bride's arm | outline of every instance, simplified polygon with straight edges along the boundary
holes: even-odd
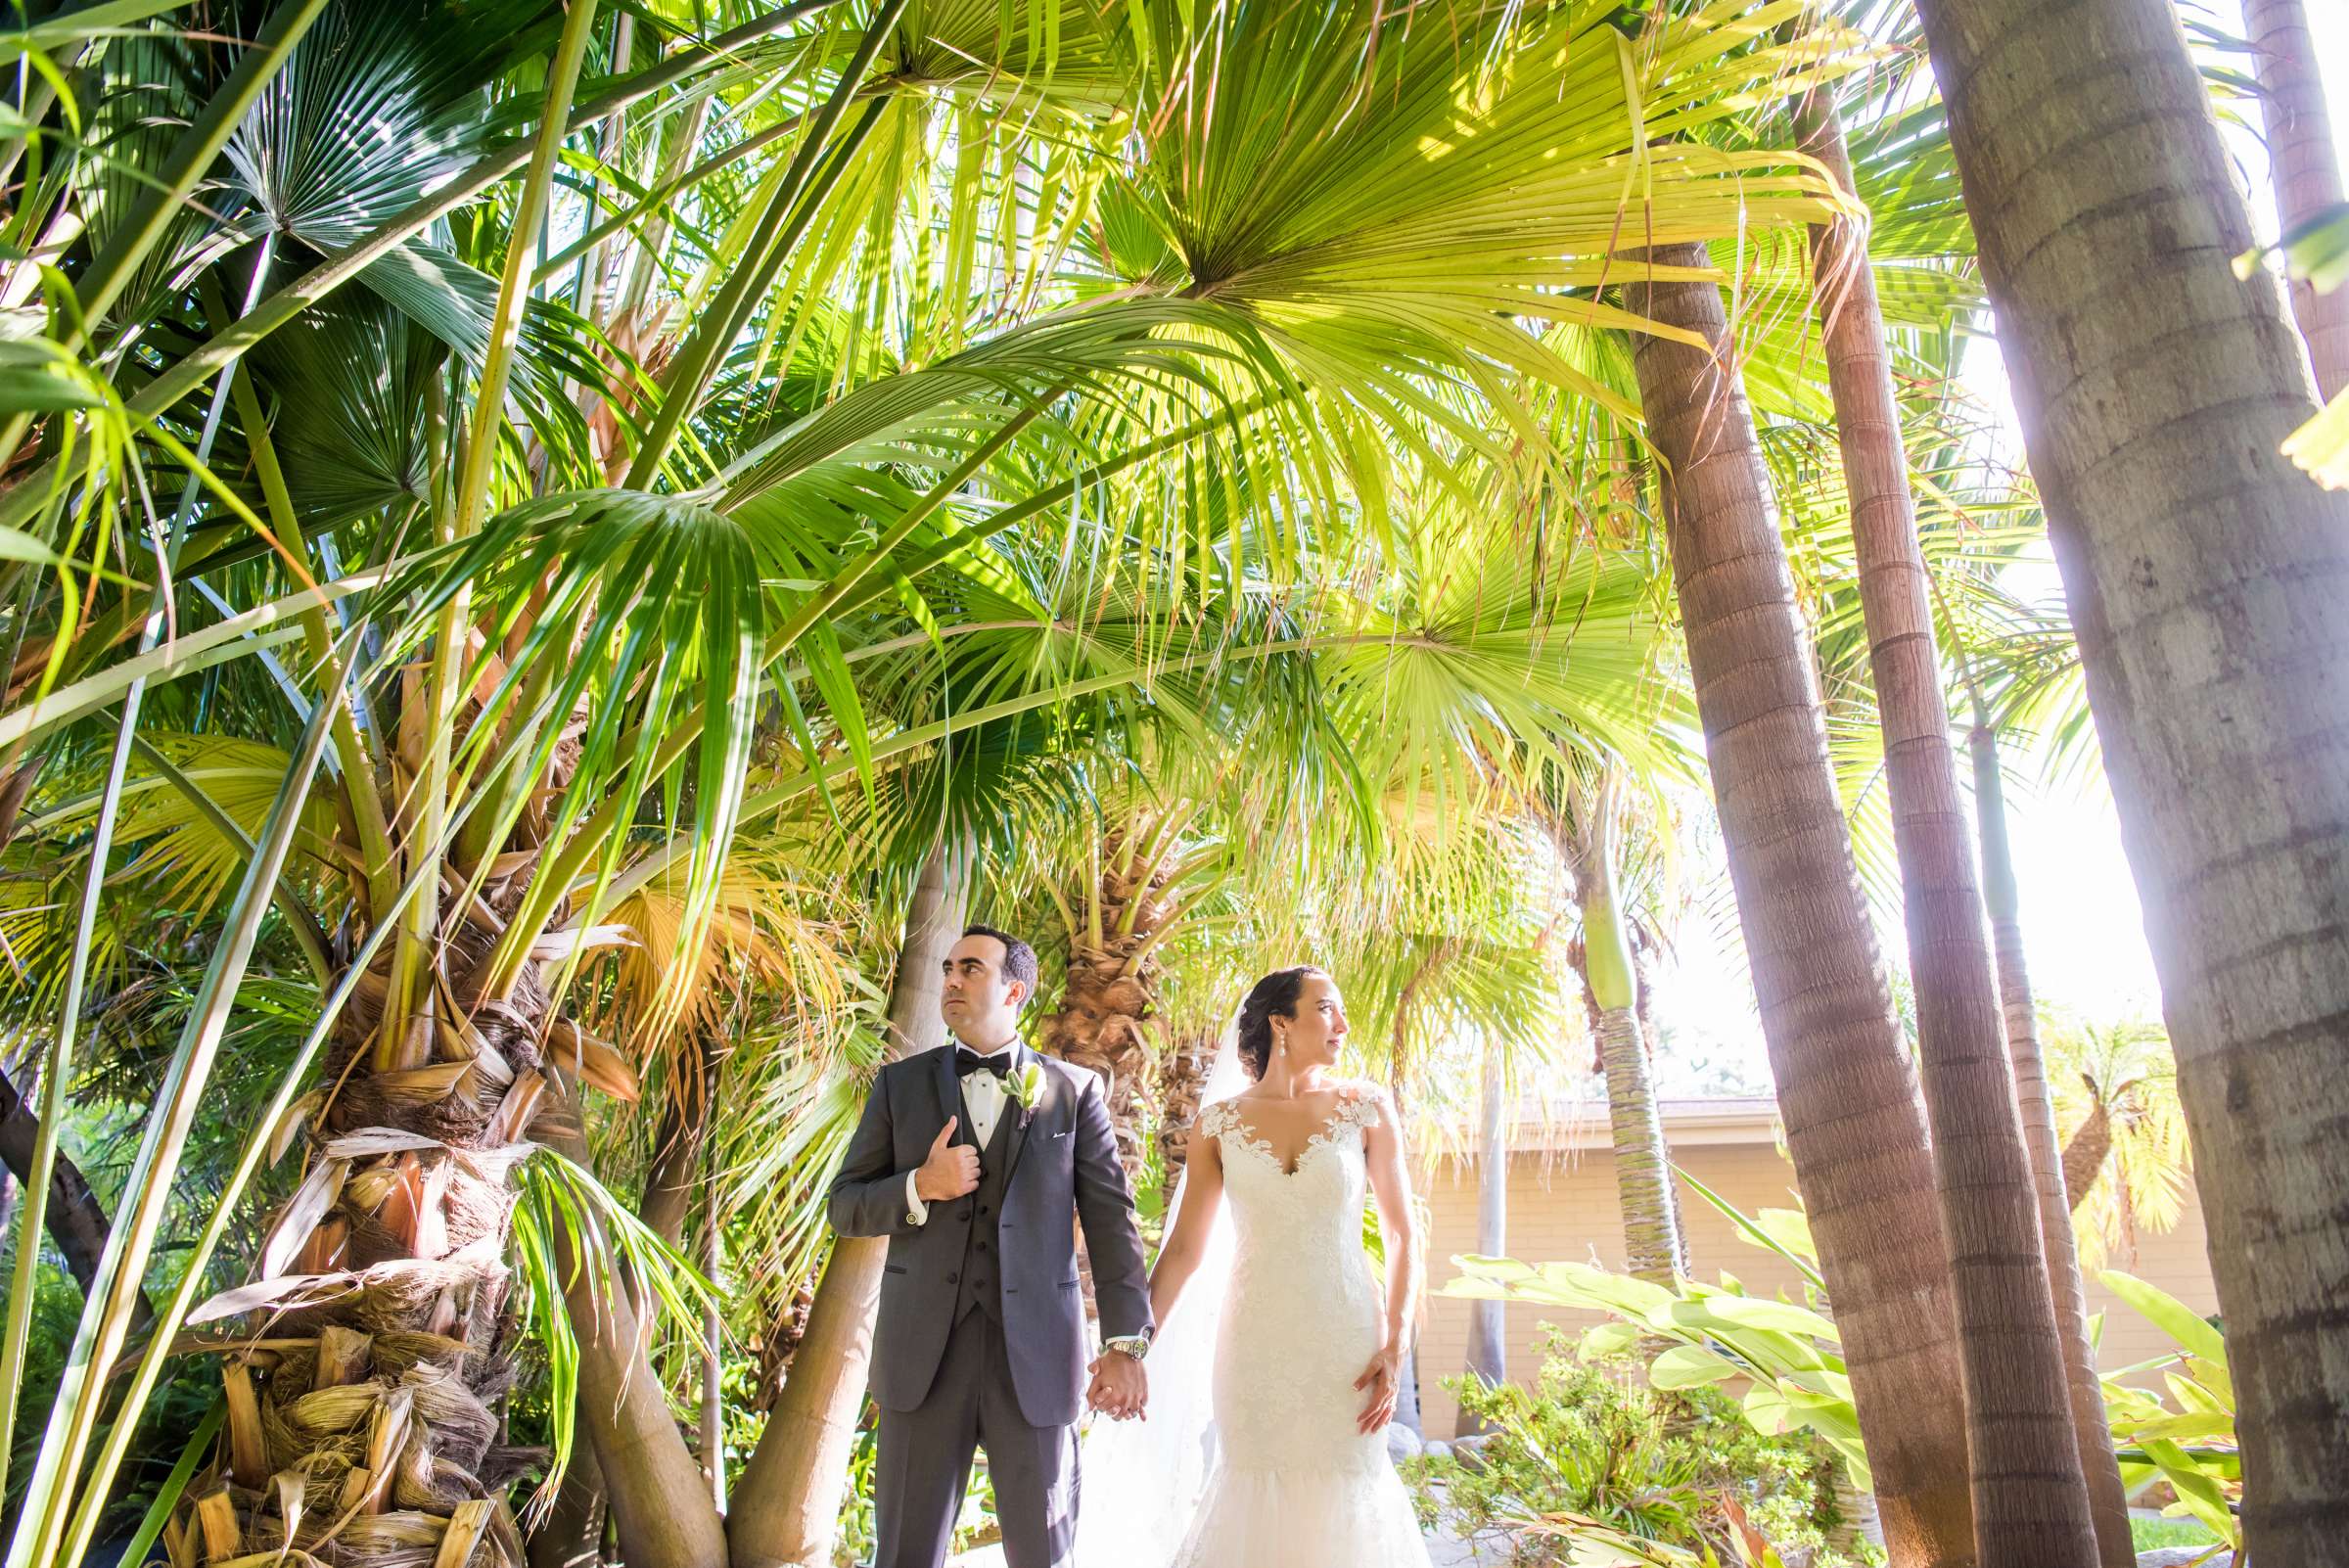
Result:
[[[1184,1285],[1200,1266],[1221,1197],[1223,1181],[1220,1139],[1195,1130],[1190,1134],[1175,1218],[1149,1277],[1151,1314],[1161,1333]]]
[[[1363,1130],[1368,1176],[1377,1205],[1387,1264],[1388,1289],[1384,1344],[1356,1387],[1369,1389],[1369,1402],[1359,1421],[1362,1432],[1374,1431],[1391,1421],[1400,1388],[1401,1368],[1413,1341],[1423,1267],[1423,1247],[1404,1159],[1399,1114],[1390,1096],[1380,1090],[1378,1120]]]

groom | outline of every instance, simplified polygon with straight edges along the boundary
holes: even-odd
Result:
[[[875,1493],[878,1543],[873,1568],[939,1568],[948,1547],[976,1446],[986,1448],[1008,1568],[1053,1568],[1067,1561],[1076,1531],[1078,1481],[1074,1429],[1084,1388],[1086,1327],[1072,1234],[1082,1224],[1106,1348],[1091,1365],[1090,1404],[1118,1417],[1139,1414],[1146,1396],[1142,1360],[1152,1330],[1141,1238],[1098,1078],[1021,1045],[1016,1015],[1036,987],[1036,957],[1028,944],[997,930],[973,924],[944,958],[941,1011],[956,1042],[883,1067],[828,1196],[828,1218],[843,1235],[890,1238],[870,1365],[870,1389],[880,1409]]]

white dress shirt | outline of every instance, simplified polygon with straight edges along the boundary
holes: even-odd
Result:
[[[961,1080],[962,1112],[972,1138],[982,1151],[990,1144],[1007,1096],[1001,1079],[992,1073],[974,1072]],[[916,1189],[919,1170],[908,1173],[906,1186],[908,1222],[918,1226],[927,1222],[928,1206]],[[957,1042],[957,1049],[969,1049],[987,1060],[1002,1057],[1018,1048],[1016,1038],[987,1051]]]

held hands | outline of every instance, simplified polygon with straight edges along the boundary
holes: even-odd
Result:
[[[1368,1403],[1358,1422],[1358,1430],[1364,1436],[1381,1430],[1393,1420],[1399,1395],[1404,1352],[1400,1343],[1390,1343],[1376,1354],[1353,1386],[1358,1390],[1368,1389]]]
[[[963,1196],[978,1188],[980,1177],[979,1156],[973,1148],[948,1144],[958,1126],[958,1117],[951,1117],[938,1134],[916,1176],[915,1191],[926,1202],[944,1201]]]
[[[1087,1407],[1119,1420],[1143,1416],[1147,1398],[1147,1381],[1143,1363],[1134,1358],[1118,1351],[1103,1351],[1091,1364],[1092,1381],[1087,1393]]]

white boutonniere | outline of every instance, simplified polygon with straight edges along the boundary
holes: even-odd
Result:
[[[1021,1106],[1021,1127],[1025,1127],[1034,1114],[1044,1088],[1044,1074],[1039,1064],[1030,1061],[1007,1074],[1002,1081],[1004,1092]]]

